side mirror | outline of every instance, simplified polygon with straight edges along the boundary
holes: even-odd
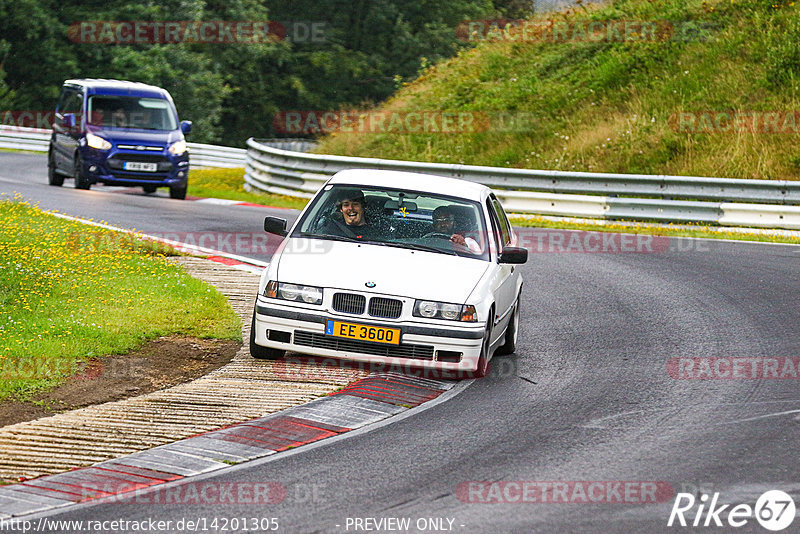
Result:
[[[184,120],[185,121],[181,121],[180,126],[182,133],[186,135],[190,133],[192,128],[192,121],[188,121]]]
[[[526,248],[518,247],[506,247],[499,256],[499,263],[510,264],[523,264],[527,262],[528,256],[528,251]]]
[[[264,230],[269,233],[278,235],[284,238],[288,233],[286,228],[287,224],[287,220],[278,217],[266,216],[264,222]]]
[[[65,113],[62,118],[62,122],[63,126],[67,129],[73,129],[75,126],[75,115],[72,113]]]

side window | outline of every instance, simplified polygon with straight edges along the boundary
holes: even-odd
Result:
[[[64,109],[66,105],[67,100],[74,92],[66,88],[62,88],[61,92],[59,96],[58,101],[56,108],[56,113],[64,113]]]
[[[490,222],[492,230],[492,234],[494,238],[494,242],[497,246],[498,250],[495,251],[498,256],[502,250],[502,236],[499,223],[497,214],[493,205],[491,199],[487,199],[486,203],[490,218]]]
[[[72,92],[67,98],[64,111],[65,113],[69,113],[80,114],[82,110],[82,94],[78,92]]]
[[[511,244],[511,230],[509,222],[501,205],[494,195],[490,195],[490,201],[491,207],[490,211],[497,220],[500,229],[503,246]]]

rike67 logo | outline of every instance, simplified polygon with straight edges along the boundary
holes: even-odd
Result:
[[[708,494],[701,494],[698,500],[692,493],[678,493],[672,508],[667,525],[702,527],[715,526],[719,527],[728,526],[736,528],[747,525],[753,518],[764,528],[771,531],[781,531],[791,525],[795,517],[795,504],[791,496],[781,490],[770,490],[759,496],[753,508],[748,504],[739,504],[735,505],[727,504],[718,505],[719,493],[714,493],[710,501]]]

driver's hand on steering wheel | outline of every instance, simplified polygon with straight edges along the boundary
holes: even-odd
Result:
[[[462,235],[458,234],[454,234],[450,237],[450,241],[458,245],[464,246],[465,247],[467,246],[465,238]]]

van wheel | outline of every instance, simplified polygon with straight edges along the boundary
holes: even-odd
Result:
[[[54,186],[62,186],[64,181],[64,176],[56,172],[55,163],[53,155],[51,150],[48,155],[48,181],[49,185]]]
[[[250,352],[253,357],[257,359],[261,359],[278,360],[285,356],[285,350],[276,349],[260,346],[255,343],[255,330],[256,326],[255,319],[255,309],[254,311],[251,324],[250,341]]]
[[[74,179],[74,187],[77,189],[87,190],[91,188],[91,184],[85,176],[83,170],[83,161],[81,156],[77,155],[75,158],[73,175]]]
[[[142,187],[145,193],[150,194],[155,193],[158,187],[150,185],[146,185]]]
[[[170,193],[170,198],[175,199],[181,199],[181,200],[185,199],[187,190],[187,185],[182,185],[184,186],[170,187],[169,191]]]

